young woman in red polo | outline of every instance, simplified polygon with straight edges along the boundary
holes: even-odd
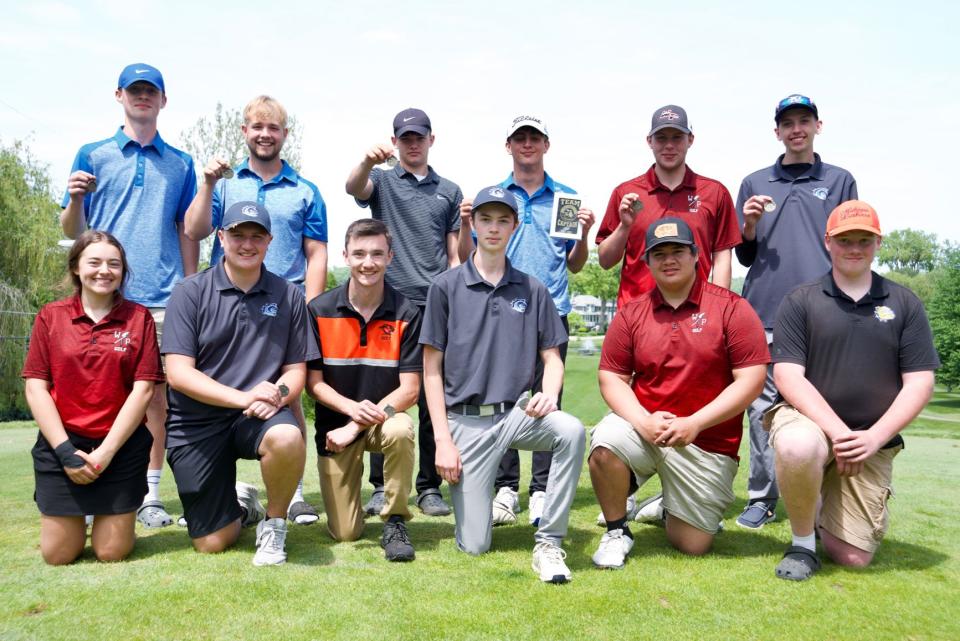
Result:
[[[36,318],[23,371],[27,402],[41,431],[32,450],[36,482],[35,499],[41,514],[40,547],[45,562],[54,565],[71,563],[82,553],[86,538],[85,515],[93,515],[91,542],[96,557],[103,561],[123,560],[134,547],[135,512],[147,490],[145,478],[152,438],[143,421],[155,384],[164,380],[153,318],[145,307],[123,299],[122,287],[130,272],[122,245],[110,233],[87,230],[76,240],[68,256],[68,281],[72,283],[75,294],[42,307]]]

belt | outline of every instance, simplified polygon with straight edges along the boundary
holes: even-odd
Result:
[[[492,416],[508,412],[514,406],[513,402],[504,401],[500,403],[483,405],[454,404],[448,407],[448,411],[465,416],[477,416],[481,417],[488,416]]]

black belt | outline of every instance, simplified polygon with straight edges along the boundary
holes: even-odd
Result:
[[[466,416],[479,416],[477,417],[490,416],[505,413],[511,410],[515,403],[505,401],[500,403],[483,405],[478,405],[458,404],[452,405],[447,408],[449,412]]]

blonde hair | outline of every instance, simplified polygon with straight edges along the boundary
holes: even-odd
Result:
[[[243,113],[245,124],[249,124],[254,117],[264,115],[268,117],[275,116],[279,119],[280,123],[283,128],[287,128],[287,111],[279,101],[267,95],[260,95],[251,100],[245,107]]]

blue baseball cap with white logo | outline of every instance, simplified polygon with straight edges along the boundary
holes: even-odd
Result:
[[[229,207],[225,213],[221,222],[221,229],[228,230],[244,223],[254,223],[260,225],[269,233],[271,232],[271,223],[270,216],[265,207],[253,201],[240,201]]]
[[[473,201],[472,209],[475,213],[481,207],[493,203],[499,203],[508,207],[517,218],[518,214],[518,208],[515,196],[509,191],[498,185],[495,185],[481,190]]]
[[[165,88],[162,75],[159,70],[152,66],[142,63],[135,63],[127,66],[123,69],[119,77],[118,88],[124,89],[136,82],[143,81],[151,84],[158,88],[161,92],[165,93]]]
[[[808,110],[812,112],[815,118],[819,119],[818,109],[813,100],[806,96],[799,94],[792,94],[778,102],[775,112],[775,122],[779,123],[782,114],[789,109],[799,108]]]

